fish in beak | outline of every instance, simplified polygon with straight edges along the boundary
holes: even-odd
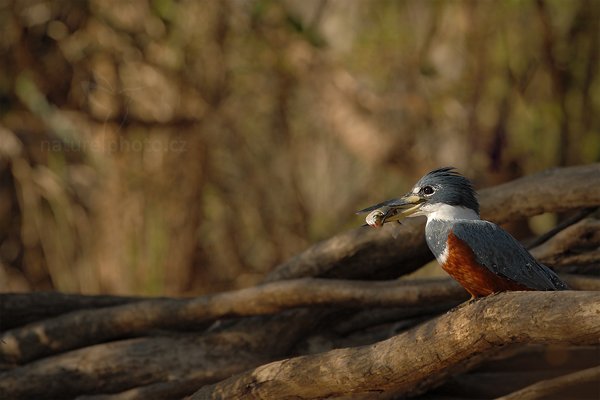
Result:
[[[400,220],[405,218],[419,211],[420,207],[425,201],[425,199],[413,193],[410,193],[400,198],[389,200],[364,209],[357,212],[357,214],[369,213],[366,218],[366,225],[377,227],[381,227],[386,223],[396,221],[400,224]]]

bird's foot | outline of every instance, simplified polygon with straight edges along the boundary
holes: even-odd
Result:
[[[447,313],[451,313],[456,311],[466,306],[471,304],[480,299],[481,298],[472,296],[470,299],[454,307],[447,312]]]

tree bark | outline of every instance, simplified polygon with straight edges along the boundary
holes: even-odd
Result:
[[[398,281],[364,282],[305,278],[301,279],[269,283],[250,288],[191,299],[162,299],[138,301],[134,303],[98,309],[86,309],[66,314],[10,330],[0,336],[0,364],[10,365],[21,364],[46,356],[119,338],[140,336],[154,329],[192,329],[204,326],[208,322],[221,318],[272,314],[294,308],[310,306],[363,307],[409,307],[421,304],[435,305],[467,299],[466,292],[453,280],[446,278],[415,281]],[[567,277],[567,282],[573,284],[573,288],[600,289],[600,279],[576,277]]]
[[[158,300],[149,300],[107,308],[74,312],[5,332],[0,338],[0,362],[8,364],[20,364],[45,356],[121,337],[140,335],[149,329],[164,328],[189,328],[217,318],[271,314],[295,307],[336,305],[344,307],[357,306],[412,306],[422,302],[436,303],[465,298],[465,292],[457,283],[444,279],[413,283],[396,281],[380,282],[355,282],[305,278],[296,280],[272,283],[250,288],[187,300],[166,299]]]
[[[271,363],[203,388],[191,396],[192,400],[236,398],[240,399],[285,398],[304,399],[364,395],[386,397],[413,395],[450,375],[473,367],[496,348],[514,343],[542,343],[599,344],[600,332],[600,292],[511,292],[485,298],[428,322],[403,334],[373,345],[356,348],[339,349],[320,354],[287,359]]]
[[[107,307],[140,301],[142,297],[96,296],[67,294],[54,292],[35,292],[33,293],[0,293],[0,331],[3,331],[32,322],[77,310]]]
[[[571,387],[594,382],[599,385],[599,389],[598,393],[600,394],[600,366],[595,367],[579,371],[552,379],[541,381],[518,391],[514,392],[509,395],[500,397],[496,400],[534,400],[543,399],[557,392],[562,391]]]
[[[303,323],[301,327],[296,326],[295,317],[300,320],[304,311],[274,315],[267,321],[259,318],[240,321],[234,325],[201,334],[192,332],[185,334],[164,334],[159,336],[128,339],[99,344],[41,359],[0,373],[0,399],[68,399],[83,394],[119,392],[154,383],[179,381],[186,382],[193,381],[200,385],[218,381],[239,372],[283,357],[291,351],[291,345],[316,327],[312,324]]]
[[[551,266],[586,264],[596,263],[600,262],[600,228],[600,220],[590,218],[586,218],[566,228],[547,241],[531,251],[534,256]]]

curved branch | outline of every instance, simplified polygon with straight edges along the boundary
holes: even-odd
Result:
[[[349,281],[306,278],[265,284],[250,288],[191,299],[164,299],[148,300],[106,308],[80,310],[7,331],[0,335],[0,362],[7,364],[21,364],[45,356],[106,341],[112,339],[140,335],[152,329],[187,328],[225,317],[266,315],[305,306],[372,307],[405,307],[425,304],[432,305],[467,299],[466,292],[452,279],[442,278],[412,281]],[[600,279],[569,275],[565,275],[566,282],[574,289],[600,290]]]
[[[532,400],[545,399],[559,391],[584,384],[596,382],[600,382],[600,366],[599,366],[564,375],[556,378],[541,381],[505,396],[500,397],[496,400]]]
[[[224,379],[241,368],[251,368],[266,361],[257,357],[240,346],[235,347],[235,340],[227,344],[225,335],[207,335],[200,338],[178,337],[138,338],[102,344],[44,359],[4,372],[0,374],[0,399],[42,399],[73,398],[84,393],[123,391],[137,386],[159,382],[177,381],[181,382],[192,381],[198,386]],[[231,351],[235,351],[235,363],[232,357]]]
[[[534,239],[526,243],[527,249],[531,249],[540,246],[552,238],[557,234],[563,231],[569,227],[579,222],[598,210],[598,207],[590,207],[581,210],[574,215],[564,220],[559,222],[555,227]]]
[[[392,281],[374,282],[342,281],[306,278],[297,280],[275,282],[232,292],[228,292],[187,300],[165,299],[149,300],[107,308],[92,310],[82,310],[7,331],[0,338],[0,363],[23,363],[44,356],[116,338],[142,334],[149,329],[186,327],[225,317],[262,315],[302,306],[403,306],[416,305],[422,302],[433,303],[466,298],[464,290],[457,284],[446,279],[411,282]]]
[[[126,297],[102,295],[83,295],[69,294],[54,292],[35,292],[31,293],[0,293],[0,331],[4,331],[14,327],[24,325],[31,322],[82,309],[93,309],[114,306],[144,300],[144,298],[138,297]]]
[[[179,381],[182,386],[194,381],[199,385],[213,383],[245,370],[285,356],[291,352],[290,343],[295,343],[316,327],[305,320],[299,328],[296,319],[301,319],[306,312],[299,310],[265,318],[248,318],[224,329],[217,329],[201,335],[192,333],[122,340],[104,343],[44,358],[0,373],[0,399],[46,399],[73,398],[83,394],[106,393],[117,393],[145,385],[174,382]]]
[[[398,336],[369,346],[334,350],[329,352],[274,362],[201,389],[192,396],[191,400],[233,398],[243,399],[262,398],[284,398],[292,395],[298,399],[319,398],[349,395],[365,395],[373,392],[383,395],[410,395],[419,393],[424,385],[431,386],[449,375],[468,369],[496,348],[513,343],[545,343],[598,344],[600,335],[600,292],[512,292],[489,297],[442,316]]]
[[[317,243],[295,257],[280,265],[267,277],[268,281],[296,278],[310,276],[326,276],[338,278],[355,278],[369,276],[377,278],[396,276],[411,272],[433,258],[425,245],[423,231],[424,222],[416,220],[409,220],[401,226],[381,229],[360,228]],[[600,187],[600,164],[586,165],[548,170],[480,191],[482,217],[498,223],[536,215],[546,212],[554,212],[600,205],[600,190],[589,190]],[[397,234],[396,240],[390,233],[390,229],[395,229]]]
[[[530,252],[538,259],[543,259],[545,263],[552,266],[559,265],[573,264],[573,260],[580,260],[581,265],[600,261],[600,252],[596,250],[600,247],[600,220],[590,218],[586,218],[568,227],[560,232],[543,244],[537,247]],[[586,253],[578,254],[574,252],[581,248],[593,250]]]

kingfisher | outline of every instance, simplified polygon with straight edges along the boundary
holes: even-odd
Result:
[[[399,198],[386,201],[364,209],[357,213],[370,212],[365,220],[368,224],[376,227],[408,217],[427,216],[425,231],[427,245],[443,269],[471,294],[471,300],[504,291],[548,291],[568,289],[567,285],[549,268],[536,260],[516,239],[498,225],[480,218],[479,205],[474,188],[470,181],[459,173],[452,167],[444,167],[429,172],[418,181],[407,194]]]

